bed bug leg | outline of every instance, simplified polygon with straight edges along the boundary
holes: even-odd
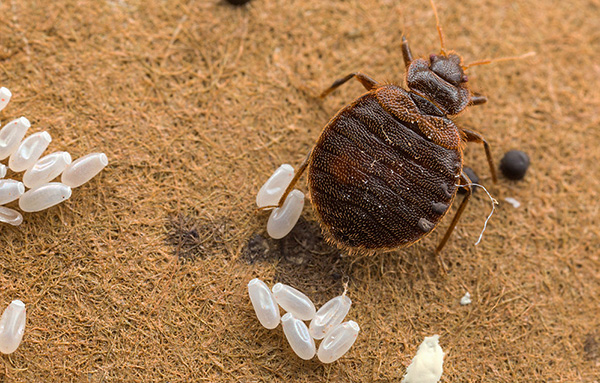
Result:
[[[308,165],[308,163],[312,149],[311,150],[303,161],[299,166],[293,178],[281,197],[277,207],[281,207],[285,201],[289,193],[293,190],[295,185],[306,169]]]
[[[471,97],[470,104],[471,105],[479,105],[483,104],[487,102],[487,97],[484,96],[476,93]]]
[[[444,271],[446,271],[446,267],[440,255],[441,251],[448,240],[458,222],[463,212],[467,205],[472,193],[471,181],[467,175],[463,172],[461,172],[460,180],[461,186],[463,186],[466,191],[464,198],[459,207],[452,221],[445,234],[435,251],[435,252]]]
[[[462,132],[465,134],[467,142],[474,142],[483,144],[491,174],[493,182],[496,183],[497,179],[496,171],[491,152],[490,146],[482,135],[474,131],[466,129],[462,129]]]
[[[353,72],[343,78],[337,80],[327,89],[321,93],[320,98],[324,98],[336,89],[351,79],[355,77],[365,88],[365,89],[370,90],[375,89],[379,85],[377,81],[365,74],[360,72]]]
[[[406,37],[402,35],[402,45],[401,50],[402,48],[402,53],[406,69],[407,67],[407,70],[413,60],[413,57]]]

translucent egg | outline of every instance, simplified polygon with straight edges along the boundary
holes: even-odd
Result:
[[[30,122],[25,117],[21,117],[8,123],[0,131],[0,161],[8,157],[16,151],[30,126]]]
[[[350,309],[352,302],[347,296],[343,295],[334,298],[327,302],[318,310],[310,323],[309,330],[314,339],[320,339],[325,338],[326,333],[334,327],[343,322],[343,321]]]
[[[26,212],[37,212],[48,208],[60,203],[71,197],[71,188],[68,186],[61,183],[51,182],[30,190],[24,193],[19,200],[19,205],[20,209]]]
[[[22,182],[10,179],[2,179],[0,182],[0,205],[6,204],[15,200],[22,196],[25,192],[25,188]]]
[[[310,320],[314,317],[316,310],[314,305],[310,299],[304,294],[298,290],[290,286],[280,283],[274,285],[272,290],[276,301],[286,312],[293,314],[295,318],[302,320]]]
[[[270,236],[275,239],[279,239],[285,237],[293,228],[296,224],[302,212],[304,204],[304,194],[298,190],[294,190],[290,192],[282,206],[273,210],[268,220],[267,227],[267,231]]]
[[[17,211],[13,209],[2,206],[0,206],[0,222],[11,224],[11,225],[16,226],[20,225],[23,221],[23,218],[21,214]]]
[[[353,321],[347,321],[349,322],[342,323],[333,328],[326,334],[319,347],[317,354],[319,360],[324,363],[331,363],[343,356],[351,347],[354,343],[360,330],[360,329],[357,323]]]
[[[23,174],[23,183],[29,188],[35,188],[51,181],[63,172],[71,162],[71,155],[67,152],[55,152],[40,159],[29,169]]]
[[[22,142],[14,153],[9,157],[9,168],[16,172],[24,171],[33,166],[35,163],[46,149],[52,140],[49,132],[43,131],[31,135],[24,140]]]
[[[280,321],[280,313],[279,308],[271,291],[265,283],[257,278],[255,278],[248,283],[248,292],[254,309],[258,319],[261,324],[268,329],[273,329],[277,327]]]
[[[1,88],[0,89],[0,111],[4,109],[6,107],[10,100],[12,96],[12,94],[8,88],[3,87]]]
[[[278,168],[259,190],[256,201],[258,207],[277,205],[286,188],[287,188],[294,176],[294,170],[292,166],[288,164],[283,164]]]
[[[305,360],[308,360],[314,357],[316,349],[314,339],[310,336],[309,331],[305,323],[288,312],[281,319],[283,330],[288,341],[294,352],[301,358]]]
[[[61,182],[73,188],[80,186],[87,182],[100,172],[105,167],[108,165],[108,159],[105,153],[91,153],[72,162],[63,172],[61,178]]]
[[[14,300],[5,310],[0,319],[0,352],[7,354],[13,353],[21,343],[24,332],[26,321],[26,309],[24,303],[19,300]]]

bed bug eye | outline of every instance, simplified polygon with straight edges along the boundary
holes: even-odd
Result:
[[[463,73],[462,80],[461,78],[462,82],[467,82],[468,80],[468,76],[464,74]]]

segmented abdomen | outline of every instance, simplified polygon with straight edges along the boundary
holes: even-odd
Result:
[[[448,209],[453,199],[457,188],[456,184],[462,167],[462,156],[459,150],[446,149],[432,142],[421,133],[416,125],[400,121],[384,110],[372,93],[367,93],[340,111],[324,129],[311,154],[308,175],[308,184],[313,204],[324,225],[325,230],[333,239],[346,246],[365,249],[398,248],[414,242],[428,233],[437,225]]]

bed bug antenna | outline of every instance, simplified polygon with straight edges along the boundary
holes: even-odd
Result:
[[[446,56],[445,46],[444,41],[444,37],[440,23],[439,18],[437,11],[437,9],[433,0],[429,0],[432,7],[434,14],[436,22],[436,26],[440,40],[441,48],[441,55]]]
[[[492,59],[487,59],[476,61],[465,66],[463,66],[463,70],[465,70],[471,67],[481,65],[485,65],[497,62],[517,60],[523,59],[536,55],[536,52],[532,51],[518,56],[503,57]]]

